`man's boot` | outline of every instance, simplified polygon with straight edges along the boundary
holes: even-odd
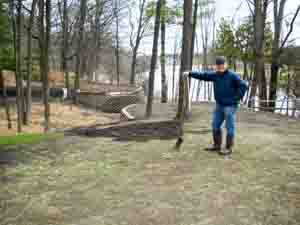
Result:
[[[234,137],[232,137],[228,135],[227,134],[226,143],[226,148],[221,150],[220,153],[220,154],[224,155],[228,155],[232,153],[233,151],[234,141]]]
[[[214,143],[212,147],[208,148],[206,148],[206,151],[219,151],[221,150],[222,140],[222,133],[219,134],[213,133],[213,141]]]

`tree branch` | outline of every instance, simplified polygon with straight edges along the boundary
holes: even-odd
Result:
[[[31,14],[31,10],[27,8],[24,4],[22,4],[22,8],[26,10],[24,11],[26,11],[30,14]]]
[[[250,12],[253,17],[254,17],[254,13],[253,9],[252,9],[250,4],[253,4],[251,5],[255,6],[253,2],[249,0],[246,0],[246,2],[248,6]]]
[[[293,31],[295,21],[299,13],[300,9],[300,5],[299,5],[296,11],[290,24],[290,28],[289,31],[284,39],[284,41],[283,41],[279,50],[279,55],[282,52],[283,48],[287,41],[289,37]]]

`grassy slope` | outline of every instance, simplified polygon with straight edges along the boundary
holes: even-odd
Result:
[[[33,160],[29,163],[21,163],[16,166],[8,166],[2,173],[3,177],[15,178],[8,182],[3,182],[0,186],[0,218],[1,224],[57,224],[96,225],[143,224],[164,225],[169,224],[230,225],[252,225],[256,224],[269,225],[300,225],[300,150],[300,123],[266,114],[240,113],[239,118],[239,133],[237,149],[232,158],[227,161],[215,154],[203,151],[204,147],[210,144],[211,134],[206,132],[210,127],[210,107],[198,107],[193,108],[193,120],[185,125],[185,141],[179,153],[173,150],[174,141],[124,142],[113,142],[106,138],[89,138],[69,137],[25,147],[20,154],[27,154]],[[9,147],[12,152],[15,147]]]

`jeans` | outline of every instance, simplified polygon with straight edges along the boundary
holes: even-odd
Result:
[[[224,106],[217,104],[213,115],[213,121],[212,125],[214,134],[220,135],[222,131],[222,126],[225,119],[226,123],[227,135],[232,138],[234,138],[235,134],[235,130],[236,130],[235,126],[236,120],[236,113],[238,108],[236,105],[230,106]]]

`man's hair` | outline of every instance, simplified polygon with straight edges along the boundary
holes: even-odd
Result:
[[[217,56],[216,59],[216,65],[224,65],[226,61],[225,57],[223,56]]]

